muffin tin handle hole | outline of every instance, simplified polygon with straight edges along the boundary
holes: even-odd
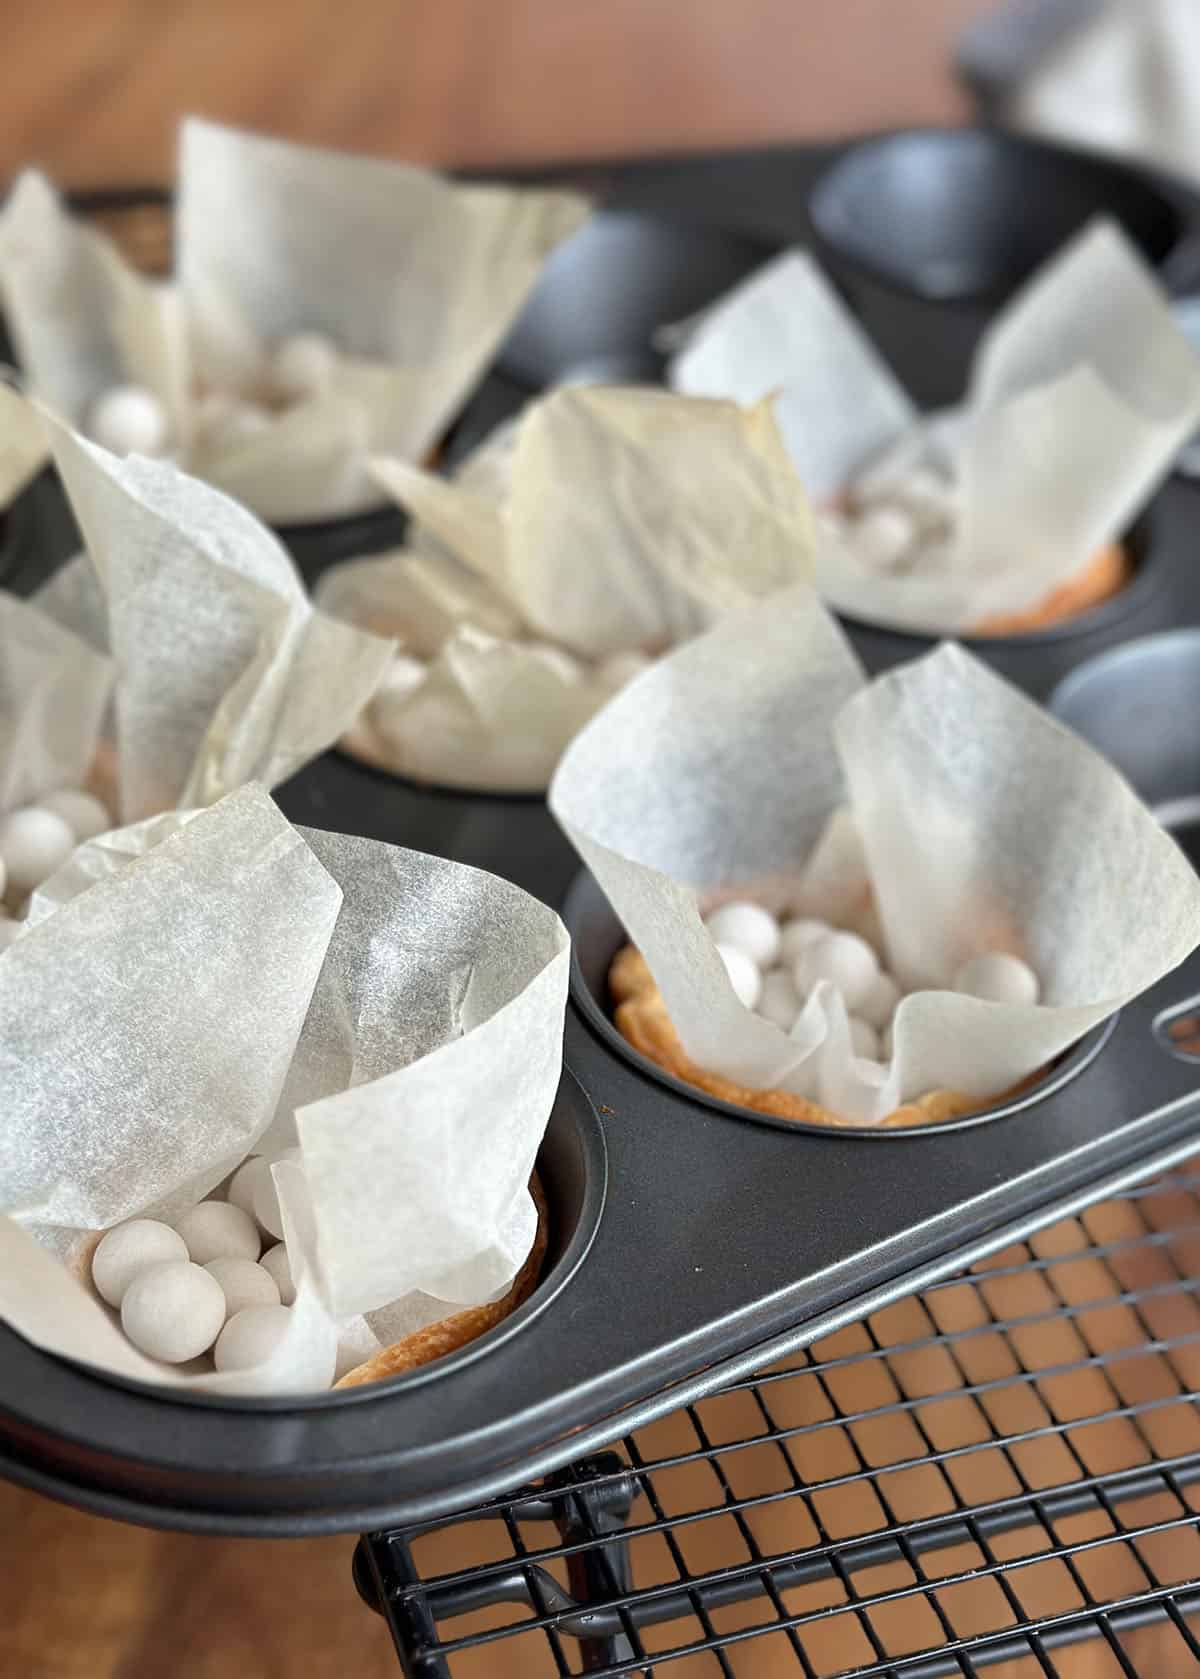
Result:
[[[1172,1056],[1181,1060],[1200,1063],[1200,994],[1162,1011],[1154,1020],[1152,1029],[1157,1043]]]

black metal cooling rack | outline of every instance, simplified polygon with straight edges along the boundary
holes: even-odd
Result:
[[[368,1535],[354,1559],[360,1591],[388,1617],[403,1671],[414,1679],[644,1675],[824,1679],[976,1679],[1173,1679],[1200,1669],[1200,1161],[1092,1207],[625,1438],[612,1450],[446,1524]]]

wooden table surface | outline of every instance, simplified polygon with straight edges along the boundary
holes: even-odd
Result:
[[[905,122],[955,123],[967,110],[948,68],[952,37],[986,0],[447,0],[257,0],[6,0],[4,100],[0,108],[0,176],[37,162],[67,185],[168,179],[177,118],[189,110],[319,143],[449,164],[538,161],[804,139]],[[25,1679],[395,1679],[399,1669],[383,1626],[358,1601],[350,1577],[351,1539],[237,1543],[160,1533],[101,1521],[0,1484],[0,1674]],[[490,1679],[521,1675],[521,1658],[498,1646],[490,1659]],[[454,1563],[454,1535],[443,1541],[442,1567]]]
[[[165,178],[170,171],[176,119],[188,110],[327,144],[458,165],[622,154],[806,138],[899,123],[960,121],[967,107],[948,70],[952,40],[966,22],[988,8],[988,0],[352,0],[339,6],[315,0],[6,0],[4,100],[0,113],[0,171],[36,161],[72,185]]]

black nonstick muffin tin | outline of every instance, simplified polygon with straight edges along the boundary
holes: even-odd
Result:
[[[1192,1148],[1200,1131],[1200,1068],[1167,1028],[1179,1013],[1200,1008],[1200,952],[1086,1040],[1035,1093],[981,1123],[863,1137],[782,1127],[724,1111],[636,1062],[589,1003],[621,931],[584,885],[567,894],[579,865],[540,801],[418,789],[330,752],[280,789],[279,803],[292,819],[428,849],[505,874],[564,909],[577,935],[577,965],[565,1031],[565,1084],[541,1162],[554,1218],[554,1247],[541,1292],[499,1332],[462,1355],[387,1384],[305,1401],[203,1402],[132,1388],[44,1354],[0,1328],[0,1472],[55,1495],[128,1520],[233,1533],[296,1534],[429,1520],[578,1455],[964,1263],[1139,1162]],[[630,166],[596,179],[618,207],[727,226],[766,241],[802,236],[808,187],[834,154],[828,149]],[[1200,623],[1200,585],[1190,577],[1200,492],[1173,479],[1155,500],[1138,581],[1112,617],[1022,642],[1007,673],[1037,695],[1096,650],[1157,630]],[[920,639],[850,628],[873,669],[920,652]],[[1005,668],[999,643],[979,650]]]

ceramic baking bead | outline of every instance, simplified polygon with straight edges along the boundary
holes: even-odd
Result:
[[[786,968],[775,968],[764,975],[756,1011],[786,1032],[790,1032],[802,1008],[802,1001],[796,989],[791,973]]]
[[[857,1057],[874,1061],[879,1057],[879,1039],[875,1030],[866,1020],[852,1015],[849,1019],[849,1024],[852,1053]]]
[[[780,930],[774,916],[757,904],[746,901],[735,901],[721,905],[706,917],[706,926],[716,942],[742,950],[760,969],[767,969],[776,963],[780,948]]]
[[[291,1317],[290,1309],[282,1305],[262,1305],[245,1309],[232,1316],[221,1331],[214,1350],[214,1363],[219,1372],[243,1370],[264,1362],[275,1351],[287,1330]]]
[[[256,1181],[253,1201],[254,1215],[261,1227],[278,1240],[283,1236],[282,1216],[273,1180],[268,1172]],[[275,1159],[299,1159],[300,1148],[291,1148],[278,1155]]]
[[[739,947],[718,943],[714,946],[724,965],[735,994],[746,1008],[754,1009],[758,1002],[762,985],[762,976],[755,962]]]
[[[411,724],[408,714],[409,702],[428,677],[428,666],[420,659],[401,654],[392,659],[369,707],[370,725],[384,740],[403,749],[406,745]]]
[[[524,644],[527,651],[533,653],[541,663],[557,674],[565,684],[574,685],[582,679],[583,671],[580,662],[564,649],[547,642],[537,641],[529,641]]]
[[[955,511],[955,497],[950,483],[928,468],[918,468],[904,478],[896,487],[896,500],[915,521],[922,530],[935,529],[950,523]]]
[[[901,994],[899,987],[891,975],[881,971],[875,976],[870,989],[857,1008],[858,1016],[878,1031],[882,1030],[890,1021]]]
[[[196,400],[192,410],[192,420],[195,434],[210,442],[219,439],[233,413],[238,408],[240,399],[230,391],[214,389],[207,391]]]
[[[99,1294],[111,1306],[120,1307],[127,1289],[135,1276],[152,1266],[172,1261],[187,1262],[187,1247],[181,1236],[167,1224],[151,1219],[134,1219],[112,1228],[102,1237],[92,1257],[92,1278]]]
[[[261,1249],[261,1240],[253,1218],[241,1208],[228,1201],[202,1201],[191,1209],[176,1223],[176,1229],[187,1245],[189,1256],[195,1264],[202,1266],[213,1260],[227,1257],[257,1260]]]
[[[379,686],[376,690],[373,703],[377,705],[382,701],[406,701],[425,680],[428,674],[428,664],[420,658],[407,654],[397,653],[390,661]]]
[[[254,1195],[260,1181],[269,1174],[269,1162],[265,1156],[252,1156],[240,1165],[230,1180],[226,1193],[226,1200],[254,1218]]]
[[[225,1321],[225,1297],[217,1280],[197,1264],[185,1260],[157,1264],[139,1273],[128,1285],[121,1307],[121,1324],[129,1340],[146,1355],[170,1363],[181,1363],[202,1354],[214,1343]]]
[[[825,508],[815,511],[814,520],[818,540],[833,543],[841,542],[847,539],[851,526],[851,521],[842,513],[836,509]]]
[[[807,996],[821,979],[831,981],[841,993],[849,1012],[856,1012],[869,993],[879,969],[876,954],[867,942],[851,932],[834,931],[804,946],[794,964],[794,979],[802,995]]]
[[[1,917],[0,922],[0,952],[5,950],[20,937],[24,930],[23,923],[7,917]]]
[[[75,789],[64,789],[44,797],[40,807],[60,816],[70,827],[78,844],[108,831],[114,826],[110,814],[99,799],[84,791]]]
[[[271,416],[266,410],[256,404],[238,401],[234,404],[227,414],[220,431],[213,440],[228,448],[244,442],[260,434],[271,425]]]
[[[296,401],[327,389],[333,377],[338,359],[336,348],[328,338],[316,332],[303,332],[284,339],[273,356],[271,366],[271,384],[281,399]]]
[[[75,848],[75,834],[61,815],[33,805],[13,812],[0,823],[0,859],[5,866],[8,888],[19,894],[31,892],[65,862]]]
[[[614,689],[622,688],[649,668],[654,661],[645,654],[634,650],[612,654],[600,661],[596,668],[596,676],[601,683]]]
[[[896,565],[910,552],[917,538],[917,529],[912,516],[898,504],[880,503],[868,509],[853,528],[851,540],[856,553],[868,566],[885,570]]]
[[[286,1246],[282,1241],[264,1252],[260,1263],[261,1267],[268,1272],[277,1285],[280,1300],[286,1307],[294,1303],[296,1293]]]
[[[954,990],[985,1000],[1012,1005],[1032,1005],[1037,1003],[1040,990],[1038,978],[1032,969],[1020,959],[1003,952],[988,952],[975,956],[960,968],[954,979]]]
[[[831,932],[831,927],[824,921],[805,918],[792,918],[784,921],[781,926],[779,960],[789,965],[793,964],[800,953],[807,945]]]
[[[121,385],[112,388],[97,400],[91,411],[86,429],[93,440],[118,455],[138,454],[158,455],[164,452],[168,438],[168,419],[163,405],[151,391],[137,385]]]
[[[225,1297],[227,1319],[252,1306],[275,1305],[280,1304],[280,1289],[274,1277],[260,1264],[245,1258],[223,1257],[208,1262],[203,1268],[218,1281]]]
[[[890,1063],[894,1052],[894,1025],[890,1022],[882,1031],[879,1036],[879,1052],[884,1061]]]

